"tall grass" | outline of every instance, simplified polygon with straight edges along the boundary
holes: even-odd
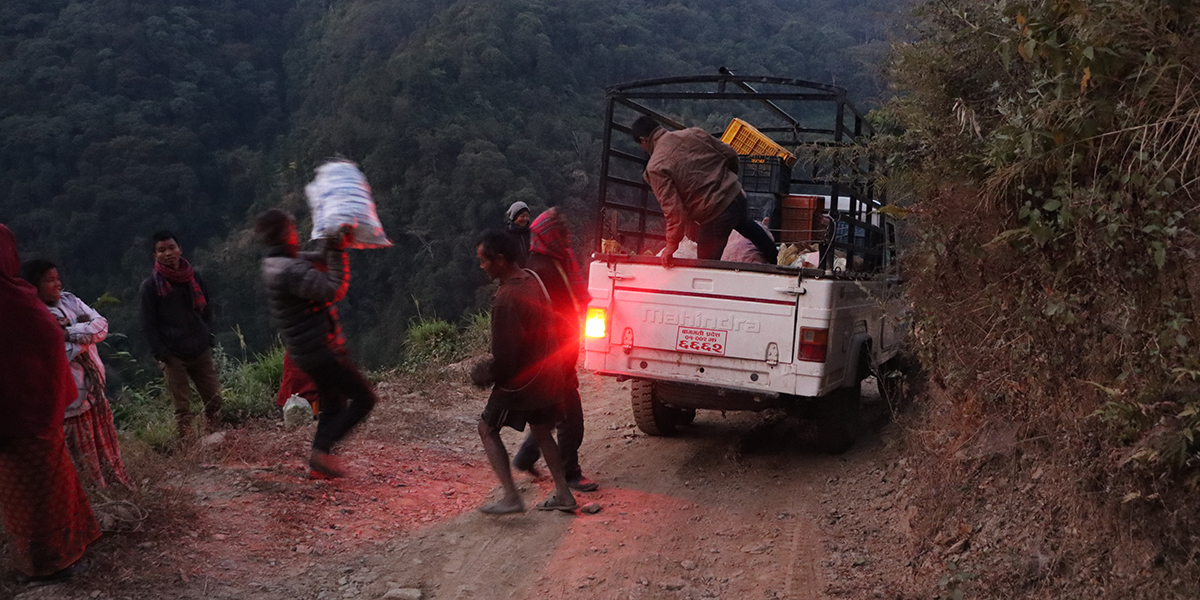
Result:
[[[458,324],[438,319],[422,319],[410,325],[405,337],[405,354],[400,371],[426,378],[439,378],[446,365],[489,352],[491,317],[484,311],[470,315]],[[276,409],[275,398],[282,381],[284,348],[277,346],[268,351],[249,358],[240,358],[219,348],[214,349],[213,358],[222,386],[224,421],[236,424],[274,415]],[[155,449],[162,450],[172,447],[176,440],[176,426],[169,396],[163,378],[158,376],[141,385],[124,387],[112,404],[118,428],[135,436]],[[193,390],[192,413],[198,415],[203,414],[202,402]]]
[[[223,388],[223,411],[226,422],[241,423],[252,419],[271,416],[275,409],[275,397],[282,383],[284,350],[283,346],[276,346],[266,352],[257,355],[252,359],[238,359],[227,354],[218,347],[214,352],[214,360]]]
[[[133,387],[129,386],[124,387],[116,398],[111,402],[115,423],[118,429],[132,434],[156,450],[168,449],[176,440],[176,427],[171,404],[164,380],[160,377],[140,386]]]
[[[239,359],[216,347],[213,354],[214,363],[222,384],[223,409],[225,421],[236,424],[273,415],[275,408],[275,396],[282,382],[284,348],[277,347],[251,358]],[[177,435],[171,399],[166,389],[165,380],[159,376],[140,386],[123,388],[112,404],[116,425],[120,430],[130,433],[157,450],[169,449],[176,441]],[[203,415],[203,405],[193,388],[191,405],[193,414]]]
[[[405,356],[401,368],[404,372],[428,374],[437,372],[447,365],[487,352],[490,348],[490,330],[491,324],[490,313],[479,312],[468,316],[460,326],[438,318],[423,318],[410,325],[405,336]]]
[[[491,346],[491,318],[490,313],[480,311],[466,317],[462,338],[462,347],[465,352],[465,356],[476,356],[490,352]]]

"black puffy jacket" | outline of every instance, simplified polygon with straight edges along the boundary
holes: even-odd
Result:
[[[262,263],[262,272],[272,318],[279,329],[290,358],[302,369],[307,370],[336,359],[343,353],[345,344],[334,303],[343,298],[348,288],[349,271],[345,251],[328,249],[324,252],[324,263],[328,270],[321,270],[317,264],[322,258],[321,253],[300,253],[296,256],[290,256],[286,247],[272,247]]]

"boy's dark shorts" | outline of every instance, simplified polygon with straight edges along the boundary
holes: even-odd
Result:
[[[517,431],[524,431],[526,424],[554,424],[562,420],[562,415],[560,406],[556,404],[540,408],[524,410],[513,410],[498,405],[490,400],[480,417],[483,422],[495,429],[499,429],[505,425]]]

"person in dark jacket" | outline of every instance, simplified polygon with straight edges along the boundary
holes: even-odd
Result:
[[[527,267],[538,275],[547,289],[555,316],[556,360],[562,372],[562,388],[560,394],[561,420],[557,425],[557,444],[561,454],[566,478],[571,489],[576,491],[591,492],[598,488],[598,484],[582,475],[578,452],[584,436],[584,421],[576,366],[579,358],[581,317],[590,299],[586,283],[574,255],[566,221],[555,207],[538,215],[531,225],[531,248]],[[513,459],[513,467],[536,475],[537,471],[534,466],[540,455],[536,441],[529,435]]]
[[[155,262],[152,274],[140,286],[141,329],[164,375],[172,399],[180,440],[193,434],[189,379],[195,384],[203,403],[208,429],[214,430],[220,427],[222,402],[220,383],[213,362],[212,351],[215,341],[212,329],[213,310],[208,290],[202,278],[182,255],[182,249],[174,234],[164,230],[153,234],[152,249]]]
[[[536,506],[541,510],[559,510],[572,512],[578,507],[566,480],[560,455],[552,434],[553,426],[560,418],[561,369],[555,358],[554,316],[544,287],[533,274],[516,266],[518,249],[510,236],[501,231],[487,231],[475,246],[481,269],[500,284],[493,302],[492,314],[491,359],[480,364],[472,370],[472,381],[479,386],[492,385],[492,390],[477,427],[487,456],[504,490],[504,497],[477,509],[486,514],[504,514],[524,511],[524,503],[515,486],[506,449],[500,435],[501,428],[507,426],[522,432],[528,424],[541,450],[555,483],[555,493]]]
[[[349,286],[349,272],[345,251],[349,228],[344,226],[337,236],[327,239],[324,254],[298,252],[299,241],[294,221],[290,214],[278,209],[270,209],[257,218],[255,226],[259,239],[268,249],[261,265],[271,314],[282,335],[289,357],[317,386],[319,397],[319,418],[309,463],[314,472],[329,477],[342,477],[345,473],[332,456],[333,446],[369,415],[377,400],[375,393],[350,359],[334,304],[343,298]],[[318,267],[317,262],[323,260],[325,271]]]
[[[505,231],[516,243],[518,247],[517,264],[521,268],[525,267],[528,259],[531,240],[530,226],[531,214],[527,204],[522,201],[516,201],[506,210],[506,217],[507,221]]]

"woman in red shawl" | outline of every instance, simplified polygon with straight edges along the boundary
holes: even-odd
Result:
[[[574,491],[591,492],[598,489],[598,484],[582,474],[578,452],[584,436],[584,422],[576,368],[581,340],[580,333],[581,318],[590,299],[584,279],[572,249],[567,222],[557,208],[550,208],[535,219],[530,227],[531,235],[530,251],[526,266],[538,275],[546,289],[558,319],[555,329],[559,347],[555,354],[562,372],[563,387],[560,397],[563,420],[556,425],[557,441],[569,487]],[[514,468],[537,475],[535,464],[540,457],[540,451],[532,437],[528,437],[512,460]]]
[[[78,480],[66,446],[62,426],[65,409],[78,394],[64,351],[64,333],[36,295],[35,287],[17,278],[19,263],[15,238],[8,228],[0,224],[0,324],[0,409],[6,417],[0,421],[0,515],[11,538],[16,569],[31,582],[56,582],[82,571],[89,565],[82,558],[87,546],[102,535],[83,489]]]

